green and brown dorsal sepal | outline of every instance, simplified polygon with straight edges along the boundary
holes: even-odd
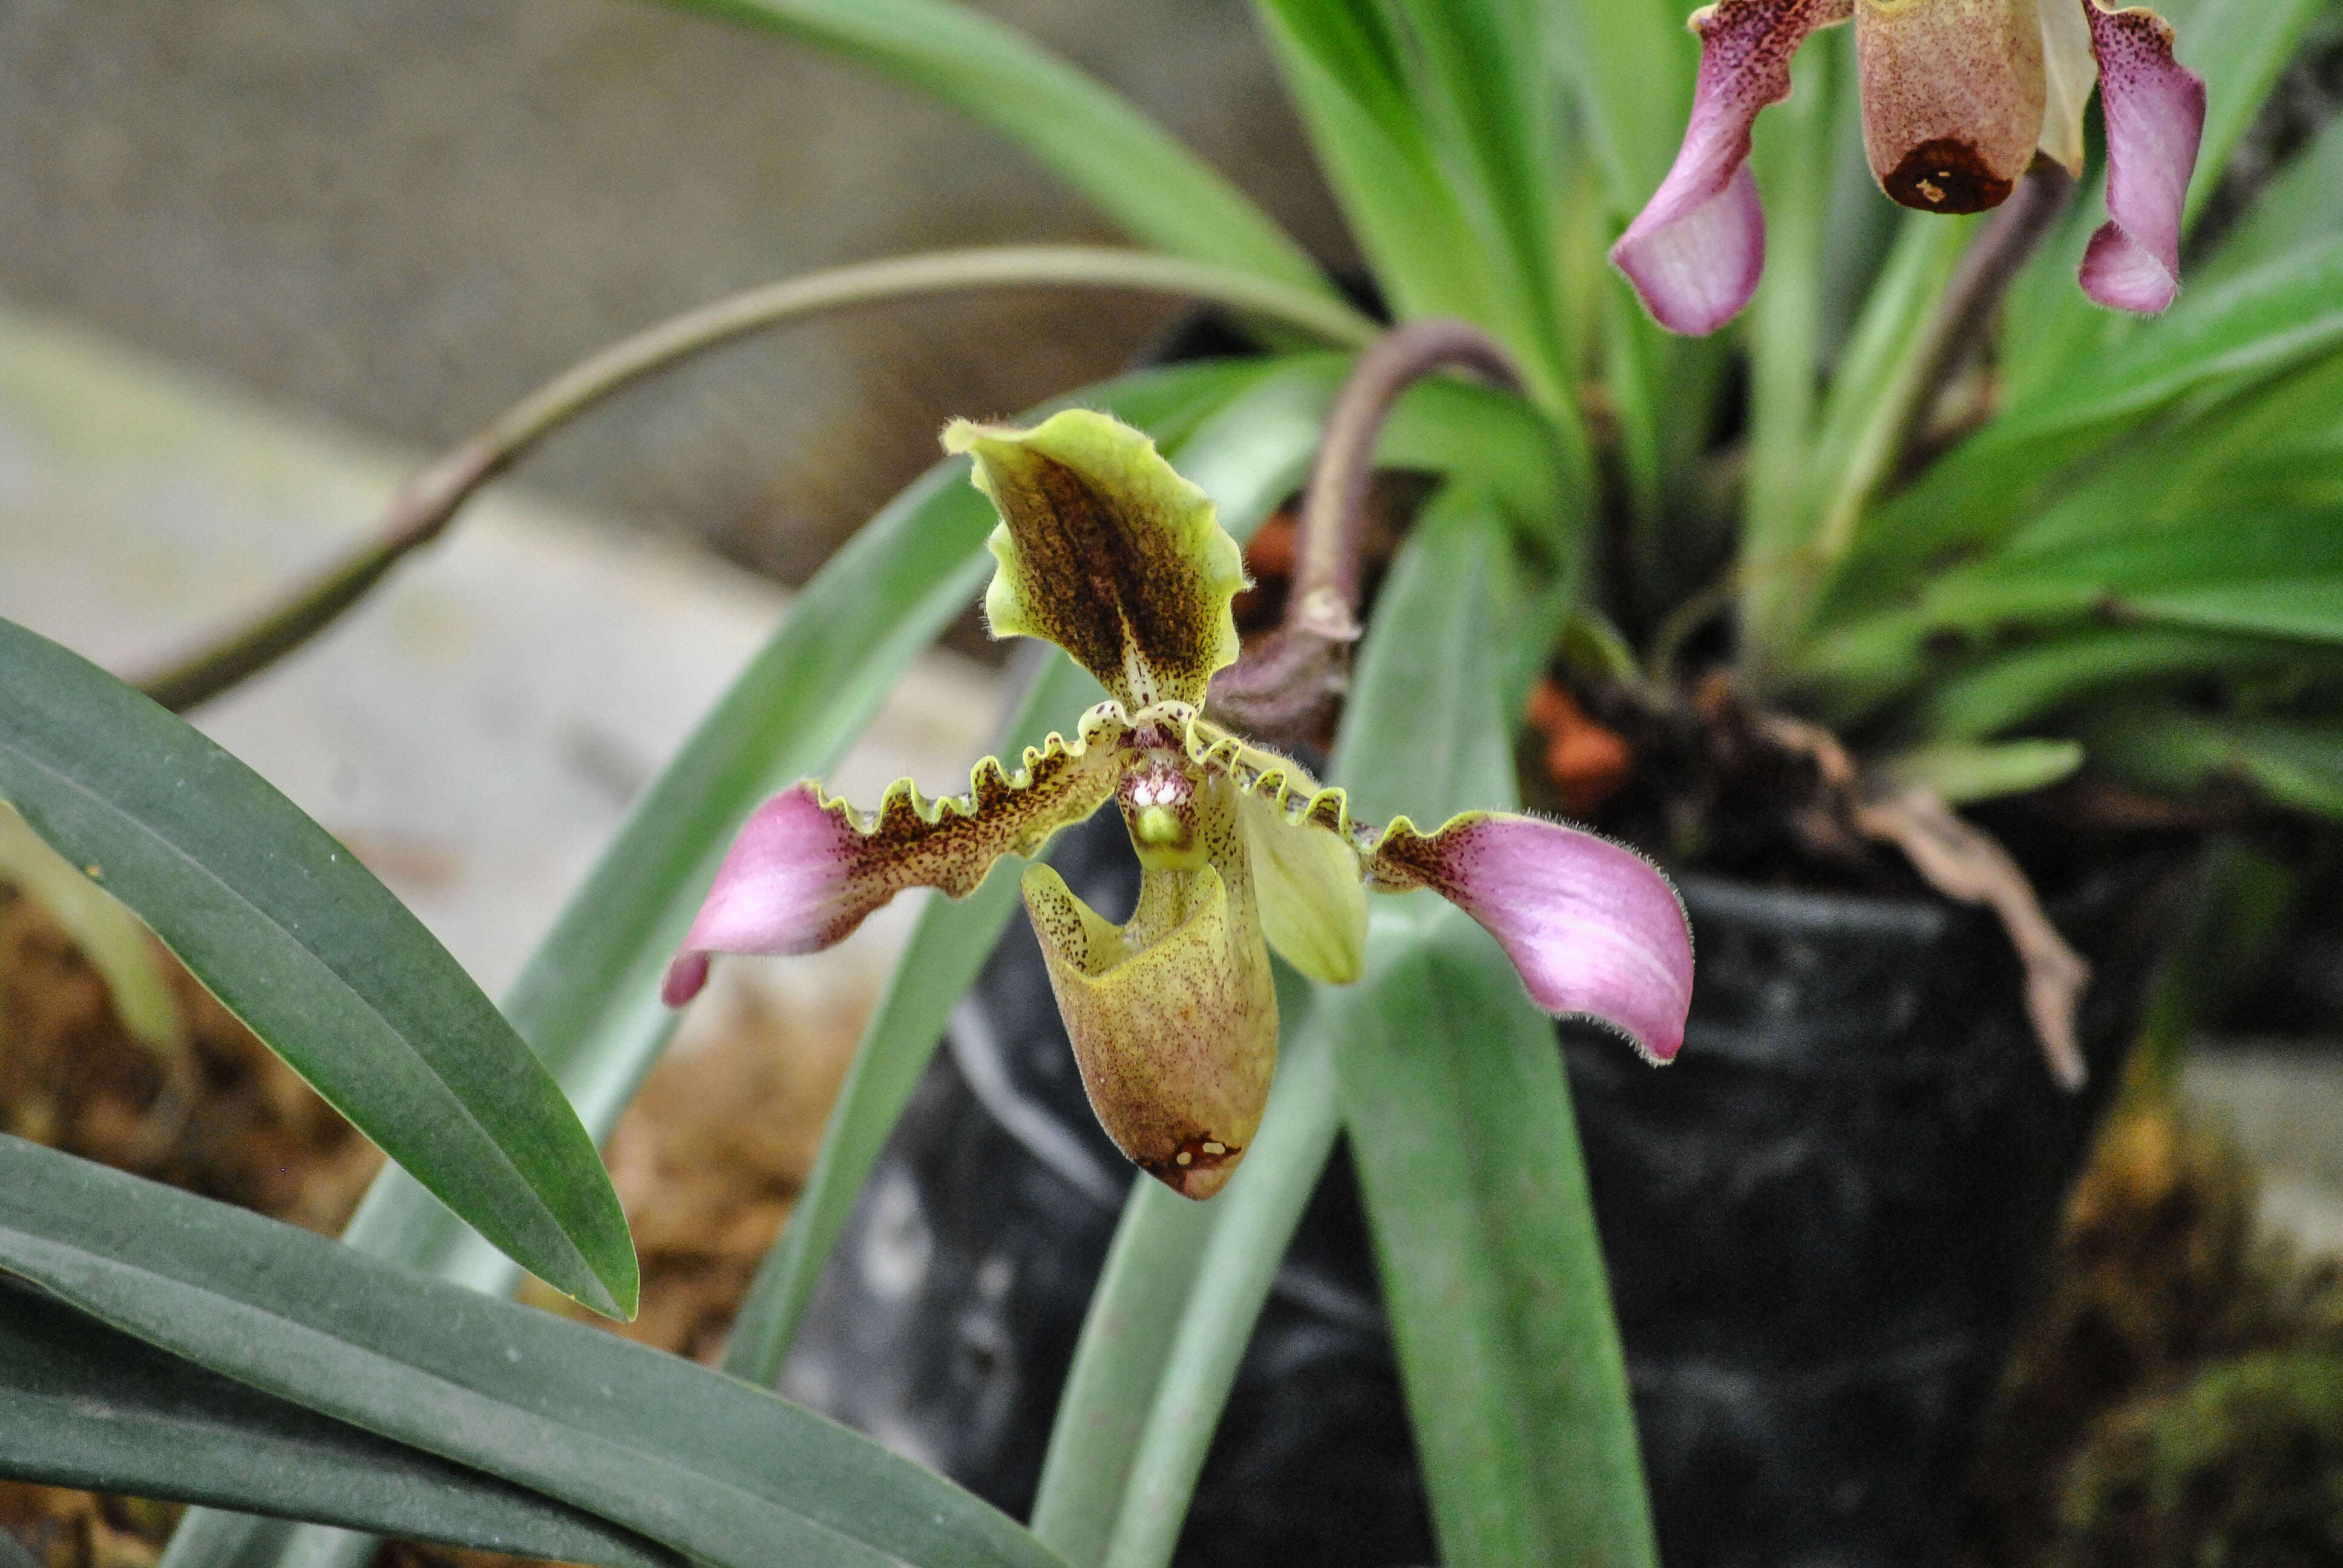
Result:
[[[973,482],[993,501],[1002,519],[988,541],[998,566],[983,604],[993,637],[1031,636],[1060,646],[1133,713],[1164,700],[1202,706],[1212,673],[1236,660],[1239,649],[1231,601],[1247,584],[1238,544],[1221,527],[1204,491],[1177,474],[1145,435],[1094,410],[1064,409],[1029,431],[956,420],[943,433],[946,449],[974,458]]]
[[[1091,1102],[1109,1133],[1133,1162],[1189,1197],[1207,1198],[1230,1179],[1258,1129],[1276,1060],[1277,1015],[1270,952],[1325,984],[1355,981],[1363,967],[1368,891],[1431,889],[1458,904],[1498,938],[1542,1008],[1607,1021],[1660,1061],[1680,1044],[1693,970],[1689,930],[1672,887],[1641,857],[1575,828],[1513,814],[1464,813],[1426,836],[1403,819],[1380,830],[1352,819],[1342,791],[1322,788],[1297,764],[1200,719],[1195,709],[1212,672],[1234,653],[1227,598],[1241,579],[1235,549],[1203,499],[1140,437],[1097,415],[1060,415],[1033,433],[955,427],[1004,516],[990,608],[996,631],[1048,635],[1086,662],[1117,697],[1082,715],[1072,741],[1053,735],[1012,774],[995,760],[979,763],[968,795],[929,801],[901,780],[867,817],[806,781],[764,803],[742,829],[668,977],[667,1000],[679,1006],[704,985],[712,952],[807,952],[839,940],[899,890],[923,885],[962,898],[1002,855],[1037,856],[1053,833],[1115,800],[1143,869],[1137,910],[1119,926],[1087,908],[1046,865],[1028,868],[1022,889]]]

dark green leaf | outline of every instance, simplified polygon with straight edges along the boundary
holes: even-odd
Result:
[[[1413,930],[1380,921],[1360,1002],[1337,1032],[1342,1107],[1362,1179],[1443,1560],[1481,1564],[1655,1565],[1656,1561],[1620,1347],[1553,1026],[1527,1002],[1509,963],[1466,918],[1443,907],[1423,910]]]
[[[1651,1566],[1654,1553],[1624,1367],[1554,1035],[1493,943],[1463,916],[1420,894],[1378,901],[1366,979],[1351,992],[1322,990],[1343,1116],[1363,1183],[1443,1558],[1451,1563]],[[1426,822],[1468,807],[1504,808],[1513,800],[1510,709],[1500,691],[1498,645],[1508,637],[1503,538],[1466,491],[1422,519],[1383,590],[1362,658],[1336,772],[1373,817],[1404,810]]]
[[[1500,332],[1512,343],[1543,406],[1566,408],[1556,290],[1560,267],[1555,252],[1559,95],[1550,75],[1552,7],[1531,0],[1390,0],[1385,11],[1400,28],[1408,98],[1423,116],[1430,147],[1450,189],[1457,192],[1510,313]]]
[[[2162,12],[2177,29],[2178,60],[2207,79],[2207,106],[2197,166],[2187,196],[2187,210],[2191,223],[2217,186],[2277,80],[2298,47],[2308,26],[2329,0],[2167,0]]]
[[[1676,0],[1569,0],[1554,8],[1560,55],[1605,172],[1612,215],[1624,221],[1647,202],[1667,173],[1685,129],[1698,61],[1698,45],[1684,24],[1687,9]]]
[[[693,1557],[731,1568],[776,1563],[1052,1567],[1058,1561],[1013,1523],[948,1482],[808,1412],[724,1375],[554,1315],[498,1301],[361,1254],[308,1232],[9,1138],[0,1138],[0,1271],[22,1277],[83,1312],[243,1384],[583,1509]]]
[[[1078,1568],[1102,1563],[1122,1506],[1136,1452],[1220,1213],[1218,1202],[1195,1203],[1152,1180],[1133,1182],[1089,1308],[1054,1420],[1031,1523],[1038,1537]]]
[[[2188,293],[2172,311],[2129,336],[2120,347],[2087,357],[2075,369],[2027,397],[1937,465],[1918,484],[1869,518],[1841,575],[1865,606],[1910,582],[1918,562],[1952,548],[1997,544],[2073,479],[2071,470],[2147,418],[2188,398],[2232,397],[2343,347],[2343,234],[2217,286]],[[2171,460],[2186,459],[2186,450],[2175,446]],[[2176,442],[2168,430],[2156,438]]]
[[[1326,175],[1394,313],[1403,318],[1433,315],[1458,315],[1505,336],[1510,307],[1475,235],[1472,217],[1439,166],[1421,109],[1410,97],[1399,38],[1380,7],[1353,0],[1256,0],[1257,10]]]
[[[2343,118],[2332,119],[2316,138],[2282,166],[2231,233],[2225,236],[2207,263],[2197,269],[2195,285],[2210,285],[2277,260],[2292,250],[2321,241],[2343,228]]]
[[[2143,518],[2130,530],[2097,534],[2061,548],[2007,551],[1976,568],[1947,573],[1928,587],[1921,600],[1932,625],[1982,629],[2013,621],[2105,611],[2117,613],[2174,591],[2218,584],[2225,592],[2250,585],[2343,577],[2343,508],[2216,510],[2168,523]]]
[[[1536,633],[1515,638],[1524,594],[1505,548],[1505,532],[1476,487],[1453,484],[1427,507],[1386,578],[1353,675],[1353,691],[1342,716],[1332,777],[1348,790],[1354,809],[1368,820],[1385,821],[1403,813],[1427,826],[1465,809],[1503,809],[1513,803],[1512,722],[1497,689],[1503,663],[1498,650],[1517,640],[1537,643]]]
[[[1870,775],[1891,789],[1919,785],[1931,789],[1946,801],[1956,805],[2040,789],[2073,774],[2085,761],[2084,748],[2072,739],[2025,739],[2000,744],[1950,742],[1907,751],[1884,759]]]
[[[2343,818],[2343,725],[2262,719],[2234,719],[2124,708],[2106,714],[2093,727],[2088,739],[2093,760],[2108,770],[2150,787],[2187,792],[2223,780],[2246,783],[2278,805],[2333,818]]]
[[[2088,696],[2125,686],[2214,671],[2242,671],[2287,665],[2300,658],[2300,646],[2274,640],[2177,628],[2125,627],[2078,632],[1986,658],[1938,684],[1921,709],[1923,732],[1935,740],[1985,739]]]
[[[456,962],[402,905],[340,845],[261,779],[188,725],[72,653],[12,623],[0,621],[0,790],[40,836],[138,913],[221,1000],[398,1163],[518,1261],[597,1310],[631,1316],[638,1291],[635,1257],[622,1212],[591,1141],[551,1076]]]
[[[960,111],[998,132],[1062,177],[1133,236],[1168,253],[1232,266],[1295,285],[1327,289],[1323,276],[1303,251],[1237,188],[1119,95],[1005,25],[970,6],[940,0],[668,0],[669,4],[819,43]]]
[[[617,1568],[680,1568],[678,1556],[600,1519],[430,1454],[258,1392],[104,1325],[21,1283],[0,1277],[0,1473],[13,1479],[278,1513],[483,1550]]]
[[[2343,356],[2332,354],[2242,395],[2150,423],[2087,467],[2053,503],[2010,535],[1996,555],[2008,561],[2191,528],[2217,530],[2253,512],[2343,507]]]
[[[2142,327],[2118,352],[2081,368],[2005,416],[1981,441],[2001,443],[2135,417],[2210,383],[2233,377],[2268,376],[2343,343],[2343,234],[2297,249],[2214,287],[2190,291],[2169,313]]]
[[[2197,588],[2125,597],[2123,608],[2147,619],[2219,630],[2343,643],[2343,572],[2336,575],[2226,583]],[[2343,533],[2343,519],[2337,519],[2337,532]]]

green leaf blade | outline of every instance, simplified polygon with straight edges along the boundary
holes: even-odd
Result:
[[[591,1141],[550,1075],[450,956],[352,855],[256,775],[192,728],[70,652],[15,625],[0,620],[0,665],[9,675],[0,710],[0,791],[41,837],[139,914],[221,1000],[382,1149],[515,1260],[599,1312],[631,1316],[639,1287],[626,1220]]]
[[[1000,22],[969,6],[931,0],[666,0],[669,4],[822,45],[986,124],[1050,167],[1136,238],[1169,253],[1226,265],[1330,295],[1332,287],[1306,253],[1237,188],[1118,95]]]
[[[1444,1561],[1478,1564],[1573,1563],[1612,1568],[1654,1568],[1654,1543],[1624,1364],[1554,1032],[1492,940],[1460,912],[1420,894],[1379,901],[1365,980],[1353,991],[1323,990],[1339,1100],[1362,1183]],[[1455,487],[1427,511],[1387,580],[1362,655],[1334,771],[1373,816],[1403,810],[1431,822],[1457,809],[1509,807],[1514,799],[1511,717],[1520,695],[1501,646],[1546,647],[1536,598],[1511,584],[1503,527],[1469,487]]]
[[[9,1138],[0,1138],[0,1271],[23,1278],[84,1313],[249,1387],[583,1509],[692,1557],[730,1568],[787,1561],[875,1568],[894,1560],[927,1568],[1058,1568],[1058,1560],[1011,1520],[930,1472],[774,1395],[577,1322],[499,1301],[363,1255],[308,1232]]]
[[[614,1568],[680,1568],[681,1559],[641,1537],[548,1499],[257,1392],[100,1324],[31,1288],[0,1277],[0,1475],[44,1483],[254,1510],[478,1549]]]

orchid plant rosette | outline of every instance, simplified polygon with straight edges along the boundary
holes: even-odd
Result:
[[[973,480],[1000,510],[985,614],[993,635],[1041,637],[1063,648],[1111,693],[1081,717],[1071,739],[1053,733],[1012,772],[990,757],[975,766],[969,794],[928,801],[904,779],[867,815],[806,780],[759,806],[733,844],[666,980],[666,1000],[681,1006],[706,984],[711,953],[809,953],[840,941],[895,894],[921,885],[964,898],[1004,855],[1038,856],[1052,835],[1114,801],[1143,869],[1135,912],[1118,925],[1084,904],[1046,863],[1027,867],[1021,888],[1093,1111],[1131,1161],[1188,1198],[1209,1198],[1227,1181],[1259,1129],[1276,1060],[1278,1013],[1270,952],[1316,981],[1344,985],[1360,979],[1368,924],[1367,893],[1433,890],[1495,936],[1541,1009],[1606,1021],[1655,1063],[1672,1059],[1682,1041],[1694,969],[1689,926],[1672,886],[1641,856],[1588,832],[1528,816],[1473,810],[1423,833],[1403,816],[1380,829],[1353,819],[1342,790],[1201,716],[1212,675],[1239,657],[1232,598],[1247,585],[1239,548],[1201,489],[1176,473],[1146,437],[1105,415],[1075,407],[1024,430],[957,421],[944,432],[946,448],[974,457]]]

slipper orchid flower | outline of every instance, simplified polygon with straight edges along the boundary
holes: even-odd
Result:
[[[1789,59],[1809,32],[1854,19],[1866,153],[1874,174],[1889,197],[1914,209],[1955,215],[1999,206],[2038,152],[2078,174],[2084,159],[2083,116],[2094,82],[2100,85],[2108,153],[2107,221],[2094,236],[2080,270],[2080,286],[2098,304],[2143,314],[2164,310],[2177,296],[2182,212],[2207,108],[2203,79],[2176,62],[2173,29],[2147,8],[2113,9],[2097,0],[1718,0],[1690,18],[1704,47],[1690,125],[1671,172],[1610,253],[1656,319],[1671,331],[1701,336],[1729,321],[1753,297],[1763,267],[1765,227],[1748,159],[1755,115],[1790,94]]]
[[[992,634],[1043,637],[1070,653],[1111,696],[1081,716],[1071,740],[1053,733],[1012,772],[991,758],[975,766],[969,794],[930,801],[902,779],[866,815],[805,781],[762,804],[738,836],[666,980],[666,1001],[681,1006],[703,987],[712,952],[806,953],[835,943],[898,892],[919,885],[965,897],[1003,854],[1037,855],[1051,834],[1116,801],[1143,869],[1135,912],[1118,926],[1082,903],[1046,863],[1026,868],[1021,888],[1093,1111],[1131,1161],[1189,1198],[1207,1198],[1226,1182],[1259,1128],[1274,1065],[1279,1021],[1269,951],[1330,984],[1360,978],[1367,925],[1366,892],[1433,888],[1495,935],[1541,1008],[1606,1020],[1656,1062],[1673,1057],[1682,1039],[1693,970],[1689,929],[1672,887],[1634,853],[1580,830],[1523,816],[1466,812],[1425,835],[1403,818],[1380,829],[1353,819],[1343,793],[1200,717],[1211,677],[1239,653],[1230,601],[1246,584],[1240,552],[1202,491],[1173,471],[1145,436],[1101,414],[1073,408],[1028,430],[953,422],[943,443],[975,458],[973,479],[1001,514],[990,545],[998,565],[984,602]]]

